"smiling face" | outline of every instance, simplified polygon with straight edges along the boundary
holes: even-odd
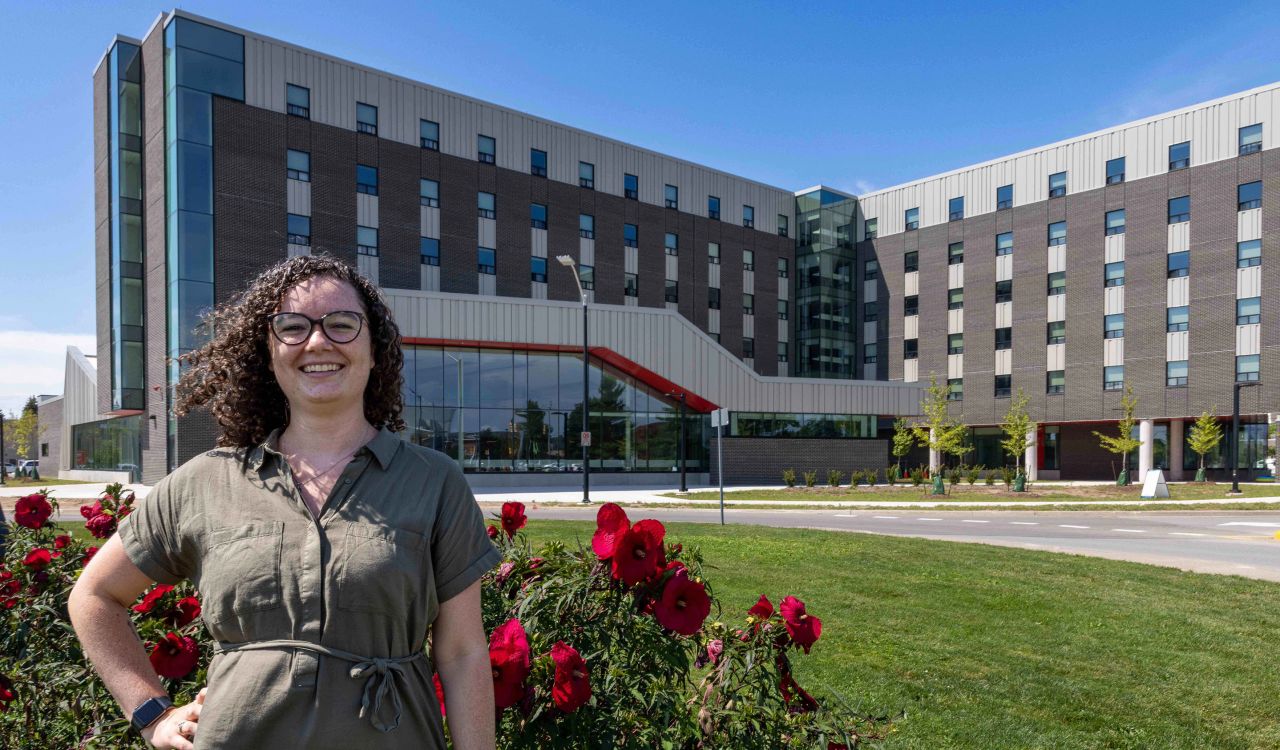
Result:
[[[363,407],[364,394],[373,366],[371,336],[366,322],[355,339],[347,343],[335,343],[325,336],[318,323],[304,342],[293,345],[284,344],[272,334],[268,334],[272,370],[293,412],[330,411]],[[316,320],[331,312],[340,311],[366,312],[358,293],[350,284],[330,277],[315,277],[297,284],[283,296],[278,311],[300,313]]]

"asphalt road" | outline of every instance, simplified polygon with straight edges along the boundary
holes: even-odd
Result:
[[[761,510],[729,509],[725,511],[726,523],[906,536],[960,542],[988,544],[1085,555],[1165,566],[1202,573],[1231,574],[1280,582],[1280,512],[1100,512],[958,511],[903,509],[844,512],[832,510]],[[631,518],[650,517],[673,522],[719,523],[718,509],[628,508]],[[593,520],[598,507],[547,507],[529,510],[530,518]]]

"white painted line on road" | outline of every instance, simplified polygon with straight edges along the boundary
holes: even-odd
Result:
[[[1076,525],[1061,524],[1059,525],[1061,528],[1084,529],[1088,529],[1088,526]]]
[[[894,516],[874,516],[874,518],[879,519],[897,519],[900,517]]]
[[[1170,535],[1178,536],[1197,537],[1202,537],[1207,535],[1202,533],[1180,532],[1169,532]]]
[[[1266,522],[1228,522],[1226,523],[1219,524],[1219,526],[1241,526],[1252,527],[1275,528],[1280,528],[1280,523]]]
[[[941,521],[944,519],[938,518],[918,518],[915,520],[922,521]]]
[[[1013,525],[1040,525],[1036,522],[1010,522],[1012,526]]]
[[[965,519],[961,521],[964,523],[968,523],[985,524],[990,522],[986,520],[977,520]]]
[[[1146,533],[1146,530],[1125,529],[1121,529],[1117,528],[1111,530],[1117,532],[1132,533]]]

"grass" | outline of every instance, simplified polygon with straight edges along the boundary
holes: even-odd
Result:
[[[1011,502],[1024,501],[1068,500],[1073,501],[1140,500],[1141,484],[1124,487],[1109,485],[1066,485],[1032,484],[1026,492],[1018,493],[1006,490],[1001,483],[994,486],[960,484],[948,486],[948,495],[930,496],[928,483],[917,487],[909,484],[896,486],[880,485],[872,487],[802,487],[755,490],[725,491],[726,500],[744,500],[790,502],[821,501],[920,501],[965,503],[993,501]],[[1217,499],[1226,498],[1230,485],[1225,483],[1179,483],[1168,485],[1171,500]],[[1280,497],[1280,485],[1241,485],[1241,498]],[[719,500],[719,490],[684,493],[664,493],[666,497],[700,500]]]
[[[797,658],[798,679],[823,697],[833,690],[864,712],[906,713],[885,745],[889,750],[1000,749],[1240,749],[1280,747],[1280,692],[1270,689],[1280,668],[1274,633],[1280,632],[1280,585],[1235,577],[1190,574],[1165,568],[1067,555],[904,538],[734,526],[669,524],[667,540],[701,547],[727,623],[739,619],[762,592],[776,603],[786,594],[798,595],[823,622],[823,635],[810,656]],[[526,530],[535,546],[552,539],[589,541],[593,523],[532,521]]]
[[[9,475],[5,480],[5,485],[12,487],[31,487],[37,489],[48,486],[82,484],[91,483],[83,480],[43,479],[36,480],[28,478],[17,478]]]

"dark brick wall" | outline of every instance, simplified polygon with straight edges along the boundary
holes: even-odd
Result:
[[[775,438],[741,438],[725,437],[724,442],[724,464],[725,484],[782,484],[782,470],[789,468],[795,469],[799,484],[805,471],[818,471],[818,484],[826,484],[828,469],[842,470],[846,483],[852,470],[879,470],[881,477],[889,461],[889,441],[882,439],[801,439]],[[711,483],[718,483],[718,453],[717,438],[713,436],[710,440]]]
[[[142,449],[143,482],[155,482],[167,472],[168,443],[167,438],[167,312],[166,208],[165,193],[165,104],[163,86],[163,30],[157,26],[142,44],[143,105],[144,265],[145,323],[145,374],[147,419],[143,420]],[[99,366],[99,383],[104,370]]]
[[[110,93],[108,84],[109,62],[104,60],[93,76],[93,153],[94,175],[95,279],[96,351],[99,374],[96,385],[97,410],[104,413],[111,408],[111,384],[110,380],[111,354],[110,312],[111,308],[110,273],[110,189],[109,180],[110,168],[109,149],[110,145],[108,99]]]
[[[385,287],[403,289],[419,289],[421,284],[420,259],[420,194],[421,164],[418,148],[378,138],[379,198],[379,284]]]

